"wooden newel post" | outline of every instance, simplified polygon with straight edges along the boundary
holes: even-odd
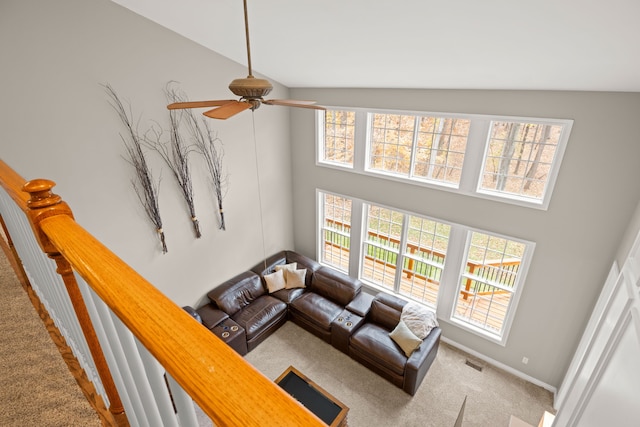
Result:
[[[125,426],[129,425],[121,400],[112,377],[79,288],[71,266],[42,230],[40,226],[42,221],[53,216],[66,215],[73,218],[73,213],[67,204],[57,195],[50,191],[56,185],[53,181],[42,179],[37,179],[27,182],[22,189],[31,196],[27,203],[29,210],[27,214],[35,235],[39,244],[48,257],[56,262],[57,272],[62,278],[91,353],[97,370],[110,403],[109,410],[113,417],[114,424],[118,426]]]

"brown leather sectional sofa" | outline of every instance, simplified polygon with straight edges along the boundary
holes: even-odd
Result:
[[[359,280],[322,265],[294,251],[281,251],[250,269],[217,286],[207,294],[211,302],[196,310],[186,308],[207,327],[226,341],[242,355],[253,349],[289,319],[351,357],[411,395],[415,394],[437,353],[441,334],[440,328],[434,328],[409,358],[389,336],[400,320],[402,307],[408,302],[384,292],[374,296],[362,291],[362,284]],[[270,293],[263,277],[275,271],[276,266],[297,262],[297,269],[306,269],[304,287],[283,289]]]

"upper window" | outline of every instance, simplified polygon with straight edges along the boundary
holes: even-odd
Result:
[[[318,127],[318,163],[324,166],[348,167],[355,173],[370,174],[484,198],[543,209],[547,209],[572,124],[571,120],[520,118],[481,115],[427,114],[415,112],[329,109],[317,113]]]
[[[501,121],[492,123],[490,137],[486,150],[483,167],[480,189],[498,193],[505,193],[539,200],[543,198],[549,177],[552,176],[552,168],[562,133],[563,127],[559,125]]]
[[[355,112],[351,111],[325,110],[321,112],[324,117],[324,125],[323,129],[324,141],[322,155],[323,161],[349,167],[353,166],[353,161],[355,134]]]
[[[409,115],[381,114],[371,114],[368,170],[397,174],[404,177],[446,182],[459,185],[469,129],[469,120],[449,118]]]

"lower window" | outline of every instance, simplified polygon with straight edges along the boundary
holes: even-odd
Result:
[[[361,278],[436,309],[440,282],[448,245],[450,226],[436,221],[368,204],[366,226],[367,230],[361,256]]]
[[[369,286],[419,302],[435,310],[439,317],[504,345],[512,321],[534,247],[534,243],[487,232],[370,203],[358,199],[318,192],[320,205],[319,238],[319,258],[322,263],[359,278]]]
[[[460,276],[459,289],[456,300],[453,317],[458,320],[492,334],[502,336],[513,299],[520,282],[523,259],[528,249],[525,243],[485,233],[473,231],[468,233],[466,249],[466,265]]]
[[[329,194],[322,194],[320,199],[322,220],[321,232],[322,236],[321,262],[344,272],[348,272],[349,266],[350,244],[351,218],[351,200],[349,199]]]

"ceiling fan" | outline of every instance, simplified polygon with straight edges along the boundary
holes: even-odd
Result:
[[[248,60],[248,76],[245,78],[239,78],[232,81],[229,85],[229,89],[241,99],[237,100],[218,100],[186,102],[178,102],[167,105],[168,109],[178,109],[201,108],[216,107],[203,113],[205,116],[216,119],[226,119],[248,109],[255,110],[262,104],[314,109],[324,110],[326,108],[315,105],[315,101],[286,100],[282,99],[264,99],[263,97],[272,91],[273,87],[269,81],[265,79],[255,78],[252,74],[247,5],[247,0],[243,0],[244,6],[244,14],[247,54]]]

